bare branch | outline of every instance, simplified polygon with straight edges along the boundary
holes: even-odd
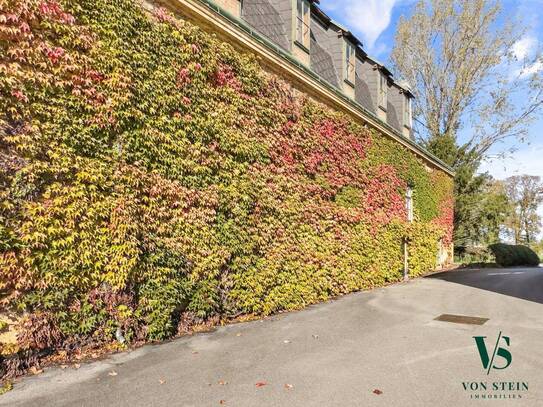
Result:
[[[414,109],[419,137],[424,140],[445,136],[458,140],[458,133],[468,134],[467,142],[459,146],[472,154],[474,160],[480,160],[498,142],[512,138],[523,141],[526,137],[529,124],[543,108],[543,59],[539,53],[530,58],[519,62],[511,50],[525,33],[518,21],[503,25],[503,12],[499,2],[492,0],[419,0],[410,19],[402,18],[399,24],[395,47],[391,56],[397,73],[411,82],[416,97]]]

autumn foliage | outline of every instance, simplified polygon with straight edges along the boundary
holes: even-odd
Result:
[[[160,8],[151,16],[132,1],[82,0],[0,0],[0,300],[4,309],[26,315],[21,324],[18,348],[27,361],[45,349],[72,350],[81,346],[111,342],[119,330],[129,343],[170,337],[200,321],[300,308],[333,296],[401,280],[403,263],[401,245],[405,238],[411,241],[412,274],[421,275],[435,267],[439,239],[450,242],[452,219],[452,180],[438,170],[429,172],[421,160],[395,142],[311,100],[296,95],[279,79],[264,72],[252,55],[244,55],[187,22],[177,20]],[[405,194],[408,183],[415,187],[415,223],[406,223]]]

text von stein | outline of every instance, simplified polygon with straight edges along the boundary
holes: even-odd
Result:
[[[496,391],[528,391],[528,382],[503,382],[492,382],[491,383],[485,382],[462,382],[464,390],[481,391],[489,391],[487,390]]]

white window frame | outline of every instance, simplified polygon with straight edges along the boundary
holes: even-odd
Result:
[[[344,51],[345,49],[344,60],[344,80],[349,83],[353,85],[355,84],[356,72],[356,47],[349,41],[345,39],[345,44]]]
[[[410,129],[412,128],[412,98],[406,95],[405,97],[404,104],[404,126]]]
[[[407,221],[409,222],[413,222],[414,220],[414,191],[412,187],[408,186],[405,197],[406,197],[406,201]]]
[[[310,4],[308,0],[296,0],[295,25],[295,42],[309,50],[310,46]]]
[[[387,109],[388,97],[388,80],[386,76],[380,71],[378,71],[379,73],[379,80],[378,84],[379,88],[379,95],[378,99],[379,103],[379,106],[386,110]]]

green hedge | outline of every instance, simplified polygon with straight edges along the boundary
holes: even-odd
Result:
[[[452,179],[438,170],[430,171],[421,160],[397,143],[308,98],[293,92],[288,84],[262,70],[254,56],[242,54],[186,21],[178,21],[159,9],[151,16],[131,0],[70,0],[60,1],[11,0],[0,3],[0,14],[11,14],[9,21],[0,23],[0,51],[8,60],[0,77],[0,128],[4,135],[0,142],[0,270],[0,294],[4,306],[26,314],[21,326],[20,350],[71,348],[113,341],[118,328],[129,342],[164,339],[206,320],[295,309],[345,293],[401,280],[402,276],[402,241],[409,238],[413,273],[420,276],[435,267],[438,240],[450,243],[452,226]],[[415,188],[415,224],[407,224],[404,197],[408,183]]]
[[[521,266],[538,266],[540,262],[539,256],[529,247],[522,245],[512,245],[499,243],[489,246],[489,247],[496,259],[496,263],[504,267]]]

